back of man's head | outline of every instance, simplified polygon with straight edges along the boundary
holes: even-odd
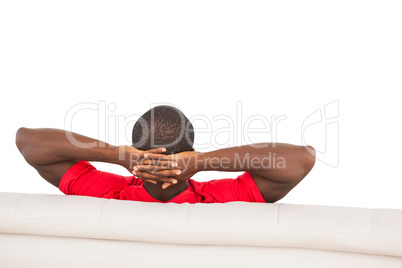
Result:
[[[165,154],[173,154],[193,150],[194,134],[194,130],[192,124],[188,119],[181,111],[174,107],[166,105],[160,105],[162,106],[157,106],[149,110],[138,119],[133,128],[132,137],[132,145],[136,148],[142,150],[147,150],[155,148],[163,147],[167,148]]]

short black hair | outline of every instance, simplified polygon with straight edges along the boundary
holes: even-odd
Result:
[[[149,110],[140,117],[134,125],[132,133],[132,146],[141,150],[147,150],[155,148],[163,147],[167,148],[165,154],[173,154],[193,150],[194,136],[194,130],[193,126],[186,116],[178,109],[172,106],[166,105],[160,105]]]

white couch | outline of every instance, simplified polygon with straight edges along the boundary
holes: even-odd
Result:
[[[38,194],[8,193],[0,193],[0,267],[174,267],[178,268],[219,267],[310,267],[341,268],[356,267],[402,267],[402,210],[392,209],[375,209],[285,204],[272,204],[237,202],[218,204],[198,204],[152,203],[95,198],[91,197]]]

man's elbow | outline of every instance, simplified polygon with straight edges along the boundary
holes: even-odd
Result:
[[[15,140],[17,148],[18,148],[21,153],[23,153],[23,149],[25,144],[24,144],[26,133],[29,130],[26,128],[22,127],[18,129],[16,133],[16,140]]]
[[[29,163],[33,162],[31,161],[32,156],[30,152],[30,140],[29,136],[31,135],[30,130],[30,129],[22,127],[18,129],[16,133],[16,138],[15,142],[18,149],[21,153],[27,162]]]
[[[304,165],[304,177],[311,171],[315,164],[316,157],[316,153],[315,149],[311,146],[304,146],[305,150]]]

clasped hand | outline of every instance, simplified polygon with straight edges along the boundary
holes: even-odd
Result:
[[[140,178],[145,181],[155,184],[161,181],[163,190],[174,184],[176,184],[180,181],[186,180],[192,176],[197,172],[196,165],[196,155],[199,152],[192,151],[188,151],[176,154],[168,155],[160,154],[166,151],[165,148],[159,148],[146,151],[142,151],[139,155],[139,159],[135,161],[132,171],[132,174]]]

